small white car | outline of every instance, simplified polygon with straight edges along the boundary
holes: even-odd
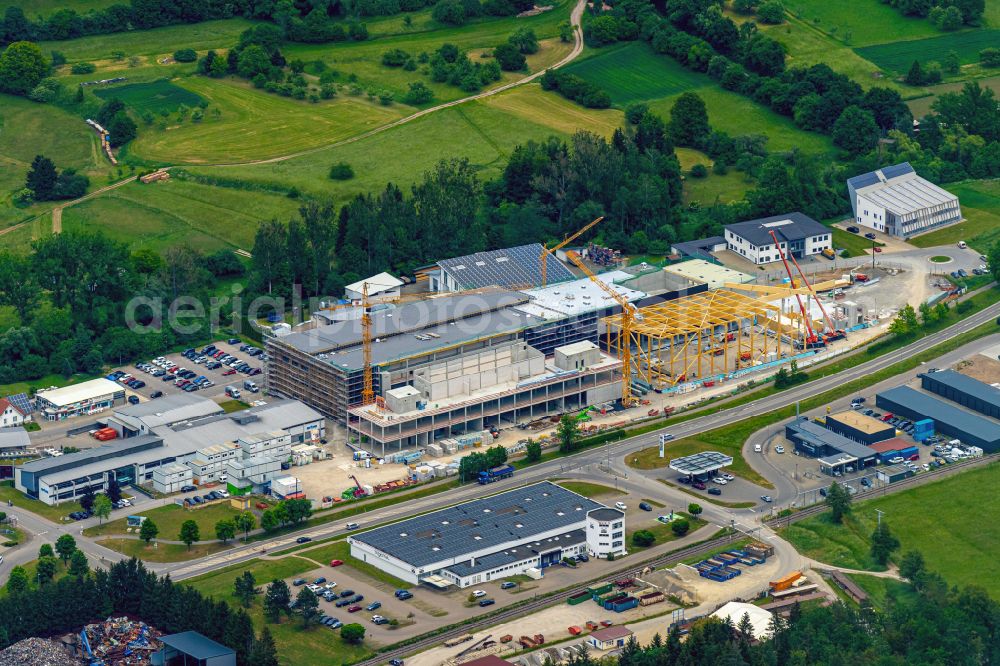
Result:
[[[625,503],[621,502],[616,502],[615,506],[618,510],[622,511],[626,511],[627,510],[627,506]]]
[[[725,473],[720,475],[728,481],[732,481],[735,480],[735,476],[731,474],[727,473]]]
[[[782,445],[777,445],[775,448],[775,452],[778,454],[782,454],[786,451]]]
[[[717,484],[720,485],[725,485],[729,482],[726,479],[720,476],[718,476],[714,478],[713,477],[712,482]]]
[[[762,445],[760,444],[755,444],[754,447],[754,451],[758,453],[762,452]]]
[[[481,598],[486,596],[487,594],[485,591],[481,590],[476,590],[472,592],[472,596],[475,598]]]

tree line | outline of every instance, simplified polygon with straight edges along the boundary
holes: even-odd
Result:
[[[225,601],[215,601],[192,587],[175,583],[167,576],[159,577],[147,570],[141,561],[134,558],[112,564],[107,568],[73,574],[53,582],[41,582],[38,586],[18,585],[0,600],[0,649],[26,638],[77,631],[84,625],[111,616],[126,615],[139,618],[165,633],[177,633],[190,630],[197,631],[233,649],[239,664],[249,666],[276,666],[278,662],[274,641],[267,626],[257,635],[250,617],[244,609],[234,609]]]

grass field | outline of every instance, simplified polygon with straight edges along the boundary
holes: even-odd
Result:
[[[982,490],[1000,484],[1000,464],[993,464],[899,493],[863,502],[854,506],[850,520],[840,526],[832,524],[828,514],[810,518],[782,530],[782,534],[803,554],[835,565],[861,569],[877,569],[870,555],[870,536],[876,524],[876,508],[884,512],[883,518],[902,544],[899,554],[911,549],[921,550],[929,569],[941,573],[950,584],[983,586],[992,596],[1000,593],[1000,564],[993,555],[1000,540],[1000,522],[987,518],[1000,513],[1000,496]],[[969,519],[977,515],[985,519]]]
[[[131,84],[94,90],[94,94],[104,100],[116,98],[132,109],[137,112],[149,111],[154,113],[163,111],[174,112],[182,105],[193,107],[199,104],[203,98],[199,95],[165,80],[155,82]]]
[[[315,152],[281,162],[218,168],[190,168],[192,173],[224,176],[264,184],[277,184],[283,187],[295,186],[309,195],[328,197],[340,204],[359,193],[382,190],[389,181],[406,189],[441,159],[466,158],[476,167],[483,178],[496,177],[515,145],[531,140],[541,141],[554,134],[564,133],[539,122],[545,119],[552,124],[564,123],[563,117],[575,117],[580,107],[542,91],[533,83],[521,90],[443,110],[359,141]],[[351,164],[357,177],[347,181],[331,181],[328,176],[330,166],[341,161]],[[616,128],[620,111],[598,112],[599,127]],[[532,98],[544,102],[540,110],[532,106]]]
[[[9,7],[14,6],[20,7],[29,19],[39,16],[47,16],[62,8],[70,8],[81,14],[94,9],[101,9],[118,3],[118,0],[0,0],[0,15]]]
[[[21,97],[0,95],[0,228],[7,227],[51,206],[51,203],[38,204],[27,209],[18,209],[11,204],[10,193],[22,187],[34,156],[41,154],[51,158],[59,169],[71,167],[94,177],[106,165],[99,153],[96,136],[80,118],[53,106],[37,104]],[[0,235],[0,245],[4,245],[8,239]]]
[[[769,137],[767,148],[772,151],[786,151],[795,148],[807,153],[829,153],[833,148],[828,136],[804,131],[796,127],[790,119],[779,115],[743,96],[712,85],[692,90],[704,100],[708,111],[709,121],[713,128],[725,131],[732,135],[751,134],[763,134]],[[667,120],[677,95],[649,101],[650,110]]]
[[[664,523],[652,518],[627,531],[626,536],[626,543],[629,550],[639,552],[681,538],[675,535],[669,523]],[[650,546],[637,546],[632,540],[632,534],[640,529],[651,532],[655,538],[655,542]],[[690,526],[688,534],[693,533],[708,523],[703,520],[692,516],[684,512],[676,512],[676,515],[680,515],[688,521]]]
[[[914,238],[909,242],[918,247],[926,248],[941,245],[953,245],[964,239],[971,247],[985,254],[994,243],[1000,240],[1000,178],[992,180],[970,181],[945,186],[948,190],[959,197],[965,222],[935,231]]]
[[[914,589],[907,584],[894,579],[861,574],[848,574],[848,577],[869,594],[869,599],[873,606],[881,610],[886,610],[894,601],[912,598],[915,594]],[[838,590],[838,586],[834,584],[833,589]]]
[[[239,512],[227,502],[216,502],[198,509],[185,509],[177,505],[173,504],[142,511],[138,514],[154,521],[159,530],[158,538],[177,542],[181,524],[187,520],[194,520],[199,526],[200,535],[203,540],[215,539],[214,527],[216,522],[235,517]],[[126,534],[126,520],[123,518],[106,522],[102,525],[88,528],[83,533],[88,536],[113,535]]]
[[[147,185],[134,183],[120,187],[108,193],[64,210],[63,215],[63,230],[100,230],[110,237],[129,244],[133,248],[148,247],[161,252],[171,245],[185,244],[206,253],[225,248],[251,248],[257,225],[274,217],[288,220],[302,203],[281,195],[211,186],[175,180]]]
[[[14,488],[12,482],[4,482],[0,487],[0,504],[5,504],[9,501],[13,502],[15,506],[27,510],[53,522],[59,522],[70,513],[83,510],[77,502],[66,502],[56,506],[51,506],[43,502],[29,498]]]
[[[179,562],[209,556],[231,548],[233,546],[214,543],[194,544],[189,548],[183,544],[154,543],[147,546],[142,540],[110,537],[98,540],[97,543],[130,557],[136,557],[144,561],[164,563]]]
[[[609,486],[590,482],[578,481],[559,481],[557,484],[572,492],[588,497],[599,497],[619,495],[624,493]]]
[[[837,39],[856,46],[863,46],[901,40],[915,39],[942,34],[927,19],[902,15],[899,11],[878,0],[852,0],[848,2],[830,2],[826,0],[785,0],[784,5],[786,10],[810,25]]]
[[[712,205],[718,203],[729,203],[743,199],[747,191],[755,185],[741,173],[736,171],[730,171],[724,175],[717,175],[710,172],[706,178],[694,178],[689,175],[685,176],[683,185],[684,201],[688,203],[696,202],[702,205]]]
[[[1000,29],[985,29],[972,31],[944,34],[929,38],[875,45],[854,49],[860,56],[885,69],[904,75],[915,59],[923,63],[930,61],[941,62],[948,51],[955,51],[963,64],[977,62],[979,52],[984,48],[1000,44]]]
[[[865,88],[877,85],[904,91],[904,87],[888,77],[879,75],[879,67],[857,53],[849,46],[825,33],[809,22],[790,16],[786,23],[773,26],[760,26],[763,32],[781,43],[788,53],[787,62],[788,67],[807,67],[817,64],[826,64],[839,73],[846,75]],[[906,87],[905,92],[912,94],[913,88]]]
[[[623,107],[633,102],[649,100],[681,93],[691,89],[703,87],[710,84],[711,80],[706,76],[683,67],[671,58],[656,54],[646,42],[636,41],[617,47],[608,47],[598,50],[595,54],[575,62],[564,70],[592,82],[607,91],[616,105]]]
[[[191,48],[201,52],[215,47],[225,49],[235,44],[240,33],[252,26],[254,22],[238,19],[227,19],[199,23],[84,37],[71,40],[39,42],[39,45],[46,54],[53,50],[61,51],[70,63],[78,61],[90,61],[110,59],[113,51],[123,51],[127,56],[160,55],[172,54],[178,48]]]
[[[948,83],[928,88],[933,94],[907,101],[909,107],[911,112],[915,117],[920,118],[930,112],[933,103],[939,95],[952,92],[960,92],[966,82],[956,82],[954,83]],[[982,88],[990,88],[998,95],[1000,95],[1000,75],[976,79],[976,81]]]
[[[145,160],[184,164],[248,161],[289,154],[334,142],[390,122],[404,115],[402,106],[384,107],[360,98],[342,97],[326,104],[312,104],[259,91],[236,79],[214,80],[201,77],[193,77],[176,82],[183,88],[205,99],[222,114],[216,119],[209,112],[201,123],[189,121],[160,130],[145,126],[131,146],[131,152]]]

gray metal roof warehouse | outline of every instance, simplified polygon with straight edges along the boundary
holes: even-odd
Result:
[[[802,416],[799,420],[786,424],[786,437],[799,448],[817,457],[830,455],[834,451],[856,458],[860,461],[874,460],[877,455],[876,451],[863,444],[856,442],[826,428]]]
[[[549,482],[536,484],[453,506],[353,536],[351,540],[366,544],[414,567],[420,567],[450,559],[461,559],[469,553],[507,544],[511,542],[529,540],[535,535],[565,527],[569,531],[585,520],[587,512],[603,505]]]
[[[919,375],[923,389],[930,391],[973,410],[994,418],[1000,418],[1000,389],[963,374],[950,370],[941,371]]]
[[[936,431],[961,439],[963,443],[978,446],[989,452],[1000,450],[1000,424],[993,420],[965,410],[955,405],[904,385],[876,394],[876,406],[914,420],[928,418],[934,421]]]
[[[441,260],[436,263],[441,271],[449,274],[462,289],[472,289],[494,285],[509,287],[541,284],[541,256],[544,248],[538,242],[517,247],[481,252],[465,256]],[[575,279],[574,274],[552,254],[546,254],[546,277],[549,284]]]

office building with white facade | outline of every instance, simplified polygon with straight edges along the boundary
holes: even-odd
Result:
[[[587,552],[597,556],[612,547],[613,525],[618,524],[624,544],[623,514],[550,482],[542,482],[429,513],[349,537],[351,555],[405,581],[443,587],[454,585],[464,588],[523,573],[531,568],[543,569],[569,557]],[[606,528],[608,539],[601,535],[602,524]]]
[[[818,222],[799,212],[794,212],[724,226],[727,249],[758,265],[781,261],[781,255],[802,258],[822,253],[825,249],[832,249],[832,235],[831,230]],[[779,240],[776,246],[775,237]]]
[[[855,222],[860,226],[897,237],[906,238],[963,219],[958,197],[919,176],[907,161],[853,177],[847,181]]]

